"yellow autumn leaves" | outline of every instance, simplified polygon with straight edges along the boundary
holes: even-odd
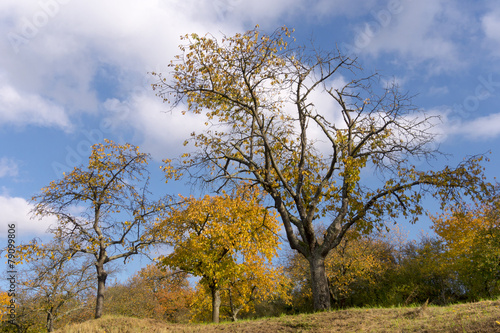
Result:
[[[432,217],[434,231],[443,240],[445,251],[441,256],[439,263],[445,269],[452,270],[463,283],[467,291],[477,297],[491,297],[500,293],[500,285],[499,281],[500,271],[498,263],[500,259],[500,228],[499,209],[500,202],[497,200],[488,204],[485,203],[471,207],[466,210],[454,208],[438,216]]]
[[[230,304],[228,313],[222,314],[227,316],[234,315],[236,311],[247,311],[251,309],[254,300],[272,297],[286,297],[288,282],[283,276],[281,270],[273,265],[279,246],[279,225],[275,215],[262,206],[259,191],[241,186],[230,195],[206,196],[200,199],[181,197],[179,203],[158,226],[158,231],[164,242],[173,246],[173,252],[160,258],[160,263],[173,269],[177,268],[201,278],[197,293],[197,314],[202,315],[212,307],[199,305],[207,302],[199,302],[202,298],[209,299],[210,289],[219,291],[223,304]]]

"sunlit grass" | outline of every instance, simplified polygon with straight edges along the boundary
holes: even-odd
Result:
[[[500,332],[500,300],[444,306],[417,306],[382,308],[360,308],[329,311],[310,314],[287,315],[251,320],[242,320],[234,323],[230,322],[224,322],[220,324],[175,324],[146,319],[111,316],[105,316],[98,320],[92,320],[76,325],[71,325],[57,331],[57,333],[127,333],[150,332],[154,333],[173,332],[245,332],[254,333],[265,332],[395,332],[493,332]]]

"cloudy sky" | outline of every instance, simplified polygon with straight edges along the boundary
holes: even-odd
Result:
[[[500,38],[500,5],[499,1],[431,0],[253,0],[163,0],[1,0],[0,8],[0,232],[5,233],[7,223],[16,222],[20,237],[42,235],[50,221],[29,220],[29,199],[52,180],[87,160],[90,145],[108,138],[122,143],[129,142],[152,154],[156,161],[151,168],[157,170],[161,159],[178,155],[183,150],[182,142],[192,130],[193,121],[187,117],[165,114],[167,108],[150,88],[152,80],[148,72],[165,70],[168,63],[178,51],[179,36],[188,33],[232,34],[248,30],[259,24],[262,30],[270,32],[283,25],[296,29],[297,42],[306,43],[312,38],[325,49],[339,48],[344,52],[356,55],[367,72],[379,71],[387,80],[396,80],[404,90],[416,95],[413,102],[424,110],[443,116],[437,139],[442,151],[449,154],[447,163],[455,165],[466,156],[491,151],[491,161],[486,165],[488,177],[494,178],[500,165]],[[162,187],[162,174],[154,171],[152,183],[162,191],[187,192],[182,186]]]

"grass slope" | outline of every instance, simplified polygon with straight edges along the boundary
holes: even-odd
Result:
[[[57,333],[130,333],[149,332],[153,333],[176,332],[247,332],[252,333],[265,332],[378,332],[446,332],[500,332],[500,301],[484,301],[476,303],[462,304],[440,307],[429,306],[382,309],[354,309],[269,318],[247,321],[222,323],[218,325],[208,324],[170,324],[152,320],[123,317],[112,317],[108,316],[76,325],[71,325],[57,331]]]

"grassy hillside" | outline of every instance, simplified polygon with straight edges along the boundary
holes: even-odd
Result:
[[[174,332],[247,332],[251,333],[268,332],[411,332],[500,332],[500,301],[484,301],[483,302],[455,305],[443,307],[428,306],[385,309],[355,309],[270,318],[232,323],[223,323],[218,325],[208,324],[169,324],[151,320],[120,317],[106,317],[76,325],[72,325],[57,331],[57,333],[128,333],[149,332],[153,333]]]

